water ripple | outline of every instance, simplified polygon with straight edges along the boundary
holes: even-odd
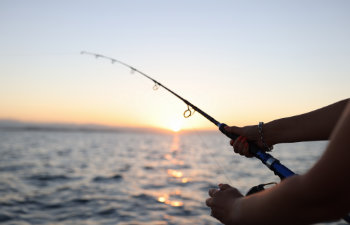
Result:
[[[190,133],[185,135],[154,134],[150,133],[120,133],[38,132],[12,132],[0,131],[0,223],[11,224],[76,224],[161,225],[198,224],[215,225],[220,223],[209,216],[209,211],[204,202],[209,188],[217,187],[217,183],[228,183],[232,180],[235,186],[245,193],[253,185],[274,180],[275,176],[256,161],[233,156],[231,151],[222,151],[228,149],[227,140],[220,135],[204,132],[201,137]],[[300,168],[301,172],[307,170],[313,163],[304,163],[302,159],[315,160],[319,156],[311,145],[299,146],[290,153],[283,144],[279,158],[293,163],[293,167]],[[225,172],[221,169],[226,168],[229,172]]]
[[[124,178],[123,177],[123,176],[119,174],[115,174],[115,175],[109,177],[103,176],[97,176],[93,178],[93,182],[104,182],[115,181],[119,181]]]

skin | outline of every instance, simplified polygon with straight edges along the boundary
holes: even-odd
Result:
[[[350,164],[348,160],[350,156],[350,150],[348,144],[350,137],[350,101],[347,99],[305,114],[273,121],[264,125],[264,137],[267,144],[272,145],[279,143],[285,143],[316,140],[330,140],[326,150],[323,155],[309,171],[302,175],[293,176],[284,180],[280,184],[261,192],[245,197],[236,189],[226,184],[220,184],[218,189],[210,189],[206,204],[211,208],[213,216],[225,224],[309,224],[340,219],[350,211],[350,185],[349,178]],[[262,147],[256,125],[245,127],[226,127],[227,131],[247,137],[247,140],[254,142]],[[236,152],[249,157],[251,156],[246,150],[246,140],[238,139],[230,142]]]

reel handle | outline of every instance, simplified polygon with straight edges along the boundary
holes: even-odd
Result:
[[[252,194],[257,193],[261,191],[265,190],[265,186],[275,184],[273,185],[277,185],[277,183],[275,182],[269,182],[271,183],[262,184],[256,185],[258,186],[252,186],[254,187],[250,188],[246,195],[247,196]]]

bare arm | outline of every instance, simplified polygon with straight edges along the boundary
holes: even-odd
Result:
[[[328,140],[336,124],[343,112],[347,104],[350,100],[346,99],[330,105],[304,114],[275,120],[264,124],[263,130],[265,143],[270,146],[280,143],[288,143],[305,141]],[[250,141],[255,143],[259,146],[263,148],[257,126],[236,127],[233,126],[224,128],[230,132],[246,137]],[[234,148],[235,152],[243,155],[250,156],[247,145],[240,140],[235,141],[232,139],[231,144]]]
[[[208,199],[207,203],[217,214],[219,219],[226,224],[309,224],[319,222],[339,219],[345,215],[350,211],[350,173],[350,163],[348,162],[350,158],[350,149],[349,145],[350,135],[350,102],[346,107],[342,115],[332,133],[329,144],[324,154],[321,158],[306,174],[287,178],[278,185],[268,190],[246,197],[240,197],[235,191],[228,188],[225,190],[210,193],[212,198]],[[223,210],[231,214],[219,213]]]
[[[322,108],[303,114],[291,117],[275,120],[265,124],[264,129],[264,133],[266,141],[271,144],[284,143],[289,143],[294,142],[305,141],[328,140],[335,126],[350,99],[346,99]]]

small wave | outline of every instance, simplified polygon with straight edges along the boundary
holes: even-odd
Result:
[[[121,179],[122,177],[122,175],[117,174],[112,177],[114,179]]]
[[[30,180],[45,181],[56,181],[69,180],[70,178],[64,175],[53,175],[41,174],[37,174],[39,175],[34,175],[29,177]]]
[[[14,173],[13,172],[22,170],[29,169],[34,167],[34,165],[30,164],[22,164],[20,165],[15,165],[1,166],[0,169],[1,172],[10,172]]]
[[[7,207],[11,206],[9,207],[14,206],[14,203],[8,202],[1,202],[0,200],[0,207]]]
[[[90,200],[88,199],[79,198],[71,200],[71,202],[76,203],[80,203],[84,204],[90,202]]]
[[[150,184],[146,184],[148,185],[143,185],[142,188],[147,190],[162,189],[166,187],[165,185]]]
[[[142,193],[143,194],[133,195],[132,197],[140,200],[151,201],[156,201],[154,197],[150,195]]]
[[[71,153],[72,151],[73,150],[69,148],[67,149],[57,151],[56,155],[57,154],[59,156],[69,156]]]
[[[64,204],[60,204],[59,203],[55,204],[47,204],[42,208],[49,209],[56,209],[64,207]]]
[[[98,212],[98,214],[102,216],[106,216],[114,214],[118,211],[117,210],[113,208],[106,208],[108,209],[104,209]]]
[[[26,206],[31,205],[38,206],[42,206],[42,203],[36,200],[26,197],[22,199],[19,199],[13,200],[10,202],[14,205],[19,205]]]
[[[109,177],[103,176],[97,176],[93,178],[93,182],[103,182],[114,181],[118,181],[124,178],[123,177],[123,176],[119,174],[115,174],[115,175]]]
[[[1,213],[0,214],[0,222],[4,222],[9,221],[13,219],[14,219],[14,218],[8,215]]]
[[[4,184],[0,183],[0,194],[16,193],[18,193],[18,190],[14,187],[12,186],[14,186],[11,182],[11,184],[8,183],[7,185],[6,183]]]
[[[131,166],[132,165],[126,164],[126,165],[118,171],[122,172],[126,172],[130,170]]]
[[[155,168],[151,166],[144,166],[143,169],[148,170],[153,170]]]

